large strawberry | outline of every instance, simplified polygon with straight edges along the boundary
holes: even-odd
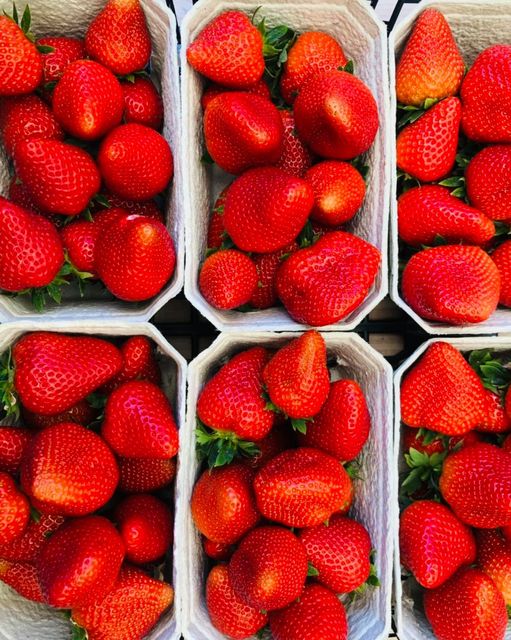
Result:
[[[30,430],[20,427],[0,426],[0,471],[13,475],[18,472],[26,448],[32,436]]]
[[[0,545],[8,545],[23,534],[29,522],[30,516],[30,506],[26,497],[19,491],[10,475],[0,471]]]
[[[0,545],[0,558],[13,562],[32,563],[36,561],[48,538],[65,522],[64,516],[45,514],[39,514],[35,519],[31,518],[26,528],[23,533],[8,544],[4,544]]]
[[[21,480],[23,489],[30,498],[33,505],[45,513],[60,515],[77,516],[91,514],[108,502],[116,489],[119,477],[118,467],[112,452],[99,436],[83,427],[72,423],[61,423],[45,429],[34,436],[28,446],[21,468]]]
[[[122,83],[125,109],[124,114],[124,120],[128,123],[137,123],[159,130],[163,121],[163,102],[161,97],[152,81],[148,78],[138,76],[132,81],[127,81]]]
[[[466,188],[468,197],[472,205],[480,210],[493,220],[502,220],[507,221],[511,220],[511,147],[507,145],[495,145],[484,148],[473,157],[465,171]]]
[[[27,36],[30,20],[30,14],[26,9],[22,21],[23,29],[18,26],[17,21],[6,15],[0,15],[0,76],[2,80],[0,84],[0,95],[12,95],[27,94],[33,92],[41,82],[43,70],[42,58],[35,44]],[[17,14],[12,17],[16,18]]]
[[[53,49],[42,54],[43,66],[43,76],[44,88],[47,90],[52,88],[60,79],[68,66],[73,62],[84,58],[85,56],[83,40],[77,38],[65,37],[46,37],[38,40],[36,44]]]
[[[257,288],[258,284],[256,266],[249,256],[233,249],[219,251],[207,257],[201,268],[199,276],[199,288],[205,299],[214,307],[220,309],[234,309],[249,302]]]
[[[98,409],[95,408],[85,399],[78,402],[67,410],[55,414],[47,415],[32,412],[22,407],[22,418],[24,423],[33,428],[39,430],[63,422],[71,422],[79,424],[83,426],[88,426],[96,420],[98,416]]]
[[[44,597],[39,580],[37,569],[33,564],[16,562],[0,559],[0,581],[8,585],[26,599],[35,602],[40,603],[44,603]]]
[[[294,116],[292,112],[285,109],[280,109],[279,111],[284,128],[283,139],[283,148],[282,153],[276,165],[278,167],[295,176],[302,177],[307,170],[312,165],[313,157],[311,153],[300,139],[296,131]]]
[[[476,532],[477,549],[477,562],[481,569],[492,579],[503,596],[507,606],[511,606],[511,542],[505,538],[499,531],[486,529],[481,529]]]
[[[120,474],[119,489],[127,493],[143,493],[156,490],[164,487],[171,483],[175,476],[176,470],[176,459],[125,458],[119,457],[118,462]]]
[[[428,99],[442,99],[457,94],[464,75],[464,62],[447,21],[441,12],[433,8],[429,8],[422,12],[416,21],[412,32],[406,44],[396,68],[396,92],[398,101],[403,104],[420,106]]]
[[[287,311],[295,321],[314,326],[322,326],[338,322],[347,316],[361,304],[368,294],[373,284],[379,269],[381,257],[377,248],[357,236],[344,232],[337,231],[327,233],[312,246],[299,250],[282,263],[276,278],[276,290]]]
[[[497,247],[497,249],[490,255],[496,265],[500,275],[501,285],[499,303],[500,304],[507,307],[511,307],[511,241],[507,240]]]
[[[123,361],[122,367],[119,373],[104,386],[103,391],[108,394],[125,382],[133,380],[147,380],[157,385],[161,383],[161,375],[158,363],[153,352],[153,344],[146,336],[140,335],[136,335],[127,338],[120,348]]]

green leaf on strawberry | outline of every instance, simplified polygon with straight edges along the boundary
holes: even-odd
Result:
[[[229,464],[237,457],[253,457],[260,454],[260,450],[255,443],[243,440],[231,432],[213,430],[208,428],[197,417],[197,427],[195,431],[197,453],[200,460],[205,460],[211,469]]]
[[[470,365],[480,377],[485,388],[497,394],[502,395],[509,386],[511,382],[511,370],[505,367],[501,361],[492,354],[491,350],[483,349],[481,350],[475,350],[470,353],[468,357],[468,361]]]
[[[8,349],[2,356],[0,360],[0,399],[5,416],[14,416],[15,418],[19,418],[20,412],[18,398],[14,388],[14,367],[12,363],[12,354],[11,349]]]

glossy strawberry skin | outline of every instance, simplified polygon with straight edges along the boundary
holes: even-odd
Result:
[[[61,236],[64,247],[67,250],[70,262],[79,270],[95,275],[95,248],[100,232],[100,227],[93,222],[85,220],[78,220],[65,226],[61,231]]]
[[[123,361],[122,367],[119,373],[104,386],[103,391],[108,394],[123,384],[124,382],[134,380],[147,380],[154,384],[159,385],[161,381],[161,375],[158,363],[153,352],[153,343],[146,336],[140,335],[136,335],[127,338],[120,348]]]
[[[43,70],[42,58],[34,43],[29,40],[18,25],[6,15],[1,15],[0,20],[0,76],[2,80],[0,91],[0,95],[12,95],[27,94],[33,92],[41,82]]]
[[[258,284],[256,266],[249,256],[233,249],[219,251],[207,257],[201,268],[199,276],[199,287],[204,298],[214,307],[220,309],[234,309],[249,302]]]
[[[298,244],[294,242],[273,253],[258,254],[252,255],[252,259],[255,265],[257,274],[257,285],[249,301],[252,306],[258,309],[266,309],[276,305],[277,301],[277,295],[275,285],[276,274],[281,264],[285,259],[298,250]]]
[[[498,531],[486,529],[476,530],[477,550],[477,561],[481,569],[492,579],[503,596],[507,606],[511,605],[511,543]]]
[[[85,57],[84,46],[83,40],[75,38],[65,37],[48,37],[37,40],[37,45],[52,47],[53,51],[42,54],[43,66],[43,80],[44,84],[57,82],[62,76],[64,72],[70,64]]]
[[[502,220],[506,221],[511,219],[510,209],[511,205],[510,191],[511,187],[510,173],[511,169],[511,148],[506,145],[487,146],[473,157],[465,171],[466,188],[468,197],[472,205],[480,210],[493,220]]]
[[[103,194],[110,204],[110,208],[99,212],[95,215],[106,213],[114,208],[120,208],[131,214],[142,215],[155,219],[165,224],[165,216],[161,209],[155,200],[146,200],[136,201],[122,198],[110,192],[107,192]]]
[[[6,584],[16,591],[22,596],[28,600],[39,603],[44,603],[44,597],[38,577],[38,572],[34,565],[28,563],[12,562],[4,559],[0,559],[0,581]]]
[[[176,459],[169,459],[125,458],[119,457],[118,462],[120,474],[119,489],[127,493],[143,493],[156,490],[164,487],[171,483],[175,476],[176,470]]]
[[[24,452],[31,438],[31,434],[30,430],[20,427],[0,426],[0,472],[4,472],[9,474],[14,475],[18,472]],[[3,557],[0,552],[0,557]]]
[[[284,109],[279,110],[284,128],[283,139],[283,148],[281,156],[275,166],[276,166],[289,173],[298,177],[303,177],[305,173],[311,166],[313,161],[313,157],[311,153],[297,135],[294,117],[291,111]]]
[[[124,103],[125,107],[124,116],[125,123],[137,123],[159,130],[163,122],[163,101],[158,91],[150,79],[141,77],[136,77],[133,82],[122,82],[122,87],[124,95]]]
[[[220,561],[225,560],[229,560],[235,548],[234,545],[228,545],[221,543],[214,542],[204,537],[202,539],[204,553],[210,558],[214,560]]]
[[[59,413],[49,415],[45,415],[31,412],[25,408],[22,409],[23,422],[34,429],[40,430],[62,422],[72,422],[84,426],[88,426],[98,418],[98,410],[92,407],[87,400],[81,400],[68,409]]]
[[[499,304],[507,307],[511,307],[511,241],[508,240],[499,245],[495,251],[490,255],[496,265],[500,275],[501,285],[499,301]]]
[[[220,94],[231,91],[239,91],[239,89],[229,87],[225,87],[214,83],[208,85],[201,96],[201,104],[203,111],[205,111],[210,102]],[[243,88],[243,92],[247,92],[253,94],[269,99],[271,99],[270,89],[263,78],[257,82],[247,87]]]
[[[10,562],[31,564],[36,561],[47,540],[54,532],[58,530],[65,520],[64,516],[45,514],[40,514],[39,519],[35,520],[31,519],[23,533],[8,544],[4,544],[0,545],[0,558]]]
[[[26,497],[19,491],[10,475],[0,471],[0,496],[1,500],[0,515],[0,545],[7,545],[23,534],[29,522],[30,516],[30,506]]]
[[[225,201],[228,187],[225,187],[220,193],[216,199],[210,215],[210,219],[208,227],[207,244],[207,249],[220,248],[225,238],[225,229],[223,219],[225,205]]]

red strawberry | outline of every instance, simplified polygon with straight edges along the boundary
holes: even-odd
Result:
[[[81,213],[87,206],[91,198],[100,190],[100,174],[91,156],[85,151],[74,146],[55,140],[38,140],[21,141],[15,146],[14,161],[17,173],[35,204],[47,213],[56,213],[64,215],[75,215]]]
[[[124,95],[121,85],[113,73],[101,65],[91,60],[80,60],[70,64],[64,72],[53,93],[52,105],[55,116],[64,129],[74,137],[85,140],[95,140],[102,137],[121,122],[124,111]]]
[[[83,59],[85,56],[83,40],[69,37],[46,37],[38,40],[37,44],[46,47],[51,47],[53,51],[42,54],[43,68],[43,79],[44,87],[50,83],[55,83],[59,81],[67,67],[73,62]]]
[[[31,434],[30,430],[19,427],[0,426],[0,472],[4,472],[13,475],[18,472],[25,450],[31,438]],[[0,558],[4,556],[0,552]]]
[[[215,202],[212,210],[208,227],[207,244],[207,249],[220,248],[225,238],[225,231],[223,217],[225,205],[225,201],[228,187],[226,187],[219,194]]]
[[[312,154],[302,142],[296,133],[295,122],[292,112],[282,108],[279,112],[284,126],[283,141],[283,151],[276,165],[278,167],[294,176],[302,177],[312,164],[313,160]]]
[[[98,154],[98,162],[106,187],[117,195],[123,198],[137,201],[151,199],[166,188],[173,175],[173,158],[171,149],[167,141],[159,133],[148,127],[139,124],[129,123],[118,127],[111,131],[103,141]]]
[[[478,208],[492,220],[511,220],[511,180],[510,176],[511,168],[511,147],[506,145],[497,145],[484,148],[473,157],[465,171],[466,188],[468,197],[473,206]]]
[[[511,71],[511,46],[497,44],[486,49],[477,57],[467,74],[461,86],[461,97],[463,104],[463,112],[462,125],[465,135],[470,139],[485,143],[506,143],[511,142],[511,128],[509,122],[511,115],[511,95],[509,81],[509,75]]]
[[[93,215],[93,222],[100,230],[99,236],[103,236],[108,228],[114,223],[122,219],[128,218],[131,215],[139,215],[137,214],[132,214],[123,208],[114,207],[101,210]]]
[[[104,8],[96,17],[89,26],[85,38],[85,48],[88,55],[118,75],[127,75],[143,69],[147,66],[151,53],[151,40],[143,10],[139,0],[108,0]]]
[[[132,380],[147,380],[157,385],[161,383],[161,375],[159,367],[153,351],[153,343],[146,337],[142,335],[137,335],[127,338],[120,348],[123,360],[123,364],[120,372],[105,385],[104,391],[108,394],[125,382]]]
[[[252,167],[270,165],[278,162],[283,150],[283,124],[279,112],[269,99],[248,92],[225,92],[220,94],[208,104],[204,117],[204,136],[207,149],[213,160],[224,170],[233,174],[240,174]]]
[[[124,199],[112,193],[106,192],[104,196],[108,201],[111,207],[105,211],[100,211],[101,214],[106,213],[114,208],[120,208],[132,214],[143,215],[157,220],[165,224],[165,216],[155,200],[139,201]],[[100,214],[96,214],[96,217]]]
[[[348,624],[344,607],[335,594],[320,585],[310,584],[305,589],[300,599],[286,608],[270,613],[270,627],[274,640],[348,640]]]
[[[257,285],[250,299],[250,304],[257,309],[266,309],[276,305],[277,301],[277,295],[275,287],[276,274],[281,264],[285,259],[298,250],[298,244],[294,242],[272,253],[258,254],[252,255],[252,259],[255,265],[258,279]]]
[[[415,579],[426,589],[435,589],[445,582],[462,566],[474,563],[476,554],[475,539],[470,529],[459,520],[447,507],[432,500],[421,500],[411,504],[401,513],[399,539],[402,565],[414,574]]]
[[[401,55],[396,71],[396,91],[398,101],[403,104],[420,106],[428,99],[441,99],[457,94],[464,75],[464,62],[447,21],[441,12],[431,7],[422,12],[416,21],[412,32]]]
[[[335,323],[345,318],[360,305],[367,296],[378,273],[381,258],[378,249],[362,239],[349,233],[337,231],[327,233],[312,246],[298,251],[291,256],[281,265],[276,278],[276,290],[287,311],[295,321],[314,326],[320,326]]]
[[[263,372],[263,381],[267,389],[271,402],[283,413],[293,419],[302,419],[316,415],[327,399],[330,387],[327,360],[326,345],[322,336],[316,331],[308,331],[281,347],[266,366]]]
[[[502,536],[498,531],[486,529],[476,531],[477,549],[477,561],[480,567],[493,581],[503,596],[507,606],[511,606],[511,543]]]
[[[210,84],[204,91],[201,97],[201,104],[203,111],[205,111],[210,102],[216,97],[222,93],[233,91],[237,91],[238,89],[230,87],[224,87],[217,84]],[[252,85],[243,88],[243,91],[269,99],[271,99],[270,89],[264,79],[262,79]]]
[[[488,319],[497,307],[500,293],[500,277],[497,267],[488,255],[480,247],[456,245],[446,245],[427,249],[415,254],[408,262],[403,273],[401,286],[404,299],[417,314],[427,320],[455,325],[483,322]]]
[[[204,537],[203,538],[203,549],[205,554],[210,558],[219,561],[224,560],[228,560],[231,556],[234,550],[234,545],[227,545],[223,543],[214,542]]]
[[[162,223],[143,216],[131,215],[114,222],[106,228],[95,244],[95,270],[109,291],[122,300],[131,301],[143,301],[151,298],[159,293],[172,276],[176,262],[176,256],[173,241],[167,229]]]
[[[45,415],[32,412],[22,407],[22,414],[24,422],[29,426],[39,430],[43,429],[62,422],[73,422],[84,426],[88,426],[95,421],[98,415],[98,410],[92,407],[87,400],[81,400],[68,409],[60,413],[49,415]]]
[[[68,253],[69,260],[78,270],[96,275],[94,270],[95,260],[95,247],[101,231],[100,227],[93,222],[82,220],[78,220],[62,228],[60,233],[63,244]]]
[[[119,489],[128,493],[143,493],[156,490],[164,487],[171,483],[175,476],[176,470],[176,459],[121,458],[121,456],[118,460],[120,474]]]
[[[24,532],[10,543],[5,545],[0,545],[0,558],[13,562],[30,563],[35,562],[47,540],[63,524],[65,520],[63,516],[56,515],[40,514],[36,520],[31,518]]]
[[[265,66],[263,55],[263,39],[261,33],[245,14],[239,11],[225,11],[213,19],[187,48],[187,60],[194,69],[211,80],[227,87],[245,88],[258,82],[262,77]]]
[[[77,516],[90,514],[106,504],[112,496],[118,484],[119,476],[117,464],[111,451],[102,439],[94,433],[79,425],[71,423],[61,423],[45,429],[34,436],[27,448],[21,469],[21,480],[23,489],[30,498],[33,505],[44,513],[59,515]]]
[[[123,541],[113,525],[105,518],[98,516],[91,516],[66,522],[46,541],[37,560],[38,573],[46,602],[52,606],[62,608],[70,608],[90,605],[102,599],[111,589],[119,573],[125,554]]]
[[[254,481],[254,489],[258,508],[264,517],[291,527],[312,527],[328,520],[332,514],[342,509],[351,499],[352,484],[349,476],[339,461],[319,450],[304,447],[283,452],[268,462],[258,473]]]
[[[142,458],[156,458],[169,459],[175,456],[178,450],[178,433],[171,405],[164,393],[159,387],[148,381],[128,381],[112,392],[107,401],[101,432],[103,437],[117,454],[123,457]]]
[[[462,435],[449,437],[447,441],[439,434],[429,442],[425,441],[425,435],[421,435],[419,430],[405,427],[403,434],[403,447],[406,452],[412,449],[430,456],[436,453],[441,453],[464,447],[469,446],[478,442],[483,442],[482,437],[479,433],[472,431]]]
[[[44,598],[36,569],[33,565],[26,563],[11,562],[7,560],[0,559],[0,581],[8,585],[25,598],[31,601],[40,603],[44,603]]]
[[[435,185],[427,185],[410,189],[401,195],[398,200],[398,215],[399,235],[400,239],[412,246],[433,244],[438,236],[453,244],[461,242],[483,246],[491,240],[495,233],[495,226],[491,220],[480,211],[468,205],[462,200],[451,195],[448,188]]]
[[[275,526],[263,526],[255,529],[246,535],[233,555],[229,564],[228,577],[236,596],[250,606],[258,610],[270,611],[281,608],[291,603],[302,594],[308,569],[307,559],[304,546],[293,533],[283,528]]]
[[[27,94],[33,92],[41,82],[43,70],[42,58],[36,46],[27,36],[29,25],[21,29],[15,21],[6,15],[0,15],[0,76],[2,80],[0,87],[0,95],[10,95]],[[25,13],[23,17],[31,16]]]
[[[172,512],[163,501],[149,494],[127,496],[115,509],[115,517],[126,551],[126,560],[135,564],[144,564],[158,561],[172,548],[173,536],[173,519]]]
[[[122,569],[114,586],[104,599],[90,606],[73,609],[72,614],[73,621],[87,630],[89,640],[105,640],[110,637],[119,640],[141,640],[156,624],[165,611],[173,602],[174,593],[171,586],[163,582],[151,578],[139,569],[125,565]]]
[[[511,430],[511,419],[506,412],[499,394],[488,391],[487,394],[487,411],[486,416],[477,427],[478,430],[483,432],[498,433],[502,433]]]
[[[299,443],[303,446],[318,448],[343,461],[350,461],[358,456],[368,438],[371,425],[371,419],[363,391],[355,380],[337,380],[331,384],[328,398],[319,413],[307,427],[306,433],[298,435]]]
[[[30,506],[27,499],[17,488],[11,476],[4,472],[0,472],[0,545],[8,545],[23,534],[29,522],[30,516]]]
[[[303,87],[320,73],[327,71],[334,71],[346,66],[348,61],[340,44],[332,37],[326,33],[315,31],[308,31],[301,34],[289,51],[287,58],[283,66],[283,71],[280,82],[280,90],[283,98],[288,104],[292,104]]]
[[[10,183],[8,198],[12,203],[29,210],[35,213],[39,213],[41,215],[45,215],[45,214],[37,210],[37,206],[34,202],[26,189],[17,176],[13,176]]]
[[[500,275],[501,287],[500,291],[499,304],[507,307],[511,307],[511,241],[509,240],[500,244],[491,256],[496,265]]]
[[[121,84],[124,95],[124,102],[125,106],[124,117],[125,122],[130,123],[138,123],[155,129],[159,129],[163,122],[163,104],[161,96],[151,80],[143,77],[136,77],[132,82],[128,81]]]
[[[488,576],[478,569],[467,568],[456,573],[450,580],[440,587],[426,592],[424,598],[425,613],[433,629],[433,633],[438,640],[465,640],[469,638],[480,640],[504,640],[507,624],[507,613],[504,599],[493,582]]]
[[[455,163],[461,116],[461,104],[458,98],[453,97],[445,99],[431,107],[417,120],[400,131],[397,137],[397,165],[400,170],[413,177],[424,182],[431,182],[439,180],[449,174]]]
[[[267,614],[261,612],[245,603],[233,590],[229,577],[228,567],[224,565],[216,565],[209,573],[206,584],[206,605],[211,622],[216,629],[230,638],[241,640],[254,635],[266,625],[268,618]]]
[[[254,471],[241,464],[232,464],[221,468],[204,471],[195,485],[191,501],[191,511],[194,522],[199,531],[211,541],[228,545],[235,543],[248,531],[256,526],[260,518],[255,502],[252,486]]]
[[[298,134],[304,143],[308,145],[313,152],[323,157],[344,160],[351,159],[368,150],[375,138],[379,124],[377,104],[368,87],[359,79],[344,71],[327,71],[317,75],[303,88],[294,104],[294,115]],[[332,110],[328,105],[336,105]]]
[[[258,281],[256,267],[248,255],[232,249],[218,251],[207,257],[201,268],[199,276],[199,288],[205,299],[214,307],[218,309],[234,309],[249,302],[257,287]]]

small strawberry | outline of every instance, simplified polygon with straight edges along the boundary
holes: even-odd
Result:
[[[202,539],[204,553],[210,558],[214,560],[220,561],[225,560],[229,560],[235,548],[234,545],[227,545],[223,543],[214,542],[204,537]]]
[[[8,585],[22,596],[28,600],[39,603],[44,603],[44,598],[38,576],[37,569],[32,564],[26,563],[12,562],[4,559],[0,559],[0,581]]]
[[[263,37],[257,28],[244,13],[237,11],[225,11],[213,19],[200,33],[188,47],[186,53],[189,64],[197,71],[211,80],[227,87],[245,88],[258,82],[262,77],[265,66],[263,55]]]
[[[497,267],[489,256],[481,248],[473,246],[448,245],[425,249],[412,256],[403,272],[401,286],[404,299],[417,314],[427,320],[455,325],[483,322],[488,319],[497,307],[500,294],[500,277]]]
[[[215,201],[211,213],[208,227],[207,244],[207,249],[219,249],[223,244],[225,237],[225,229],[223,219],[225,205],[225,201],[228,188],[227,186],[220,193]]]
[[[153,352],[153,343],[146,337],[142,335],[130,336],[121,346],[120,349],[123,361],[122,367],[119,373],[104,386],[103,391],[108,394],[120,386],[125,382],[133,380],[147,380],[158,386],[161,382],[161,375],[157,360]]]
[[[231,91],[239,91],[239,89],[231,87],[224,87],[213,83],[206,87],[201,97],[201,104],[203,111],[205,111],[210,102],[220,94]],[[243,91],[269,99],[271,99],[270,89],[264,79],[262,79],[257,82],[247,87],[243,88]]]
[[[10,562],[31,563],[36,561],[47,540],[54,532],[58,530],[65,520],[63,516],[44,514],[40,514],[35,521],[31,518],[24,532],[10,543],[0,545],[0,557]]]
[[[283,150],[279,160],[275,165],[290,174],[299,177],[303,177],[306,171],[311,167],[313,160],[313,156],[297,135],[295,125],[295,121],[292,112],[285,109],[279,110],[284,128],[283,139]]]
[[[127,81],[122,83],[122,87],[124,95],[124,102],[125,106],[124,119],[126,123],[137,123],[159,130],[163,122],[163,101],[158,91],[153,83],[149,78],[139,77],[135,77],[133,82]]]
[[[40,430],[62,422],[72,422],[84,426],[88,426],[98,418],[98,410],[93,407],[87,400],[81,400],[68,409],[59,413],[49,415],[45,415],[32,412],[22,407],[22,415],[24,423],[35,429]]]
[[[206,301],[218,309],[234,309],[249,302],[258,285],[256,266],[248,255],[232,249],[218,251],[207,257],[201,268],[199,276],[199,288]]]
[[[19,427],[0,426],[0,472],[4,472],[13,475],[17,474],[26,448],[31,438],[31,434],[30,430]],[[0,557],[3,557],[0,552]]]
[[[165,224],[165,217],[163,212],[155,200],[137,201],[124,199],[110,192],[105,192],[103,195],[105,199],[109,202],[111,208],[98,212],[96,216],[110,211],[115,208],[120,208],[132,214],[141,215],[155,219]]]
[[[46,37],[38,40],[37,44],[45,47],[49,47],[53,50],[42,54],[43,68],[43,85],[45,89],[50,89],[53,84],[58,82],[69,65],[77,60],[81,60],[85,57],[84,44],[83,40],[69,37]]]
[[[228,568],[228,577],[235,595],[242,601],[258,610],[270,611],[284,607],[302,595],[308,570],[308,565],[304,546],[294,534],[284,528],[275,526],[264,526],[254,529],[245,536],[231,558]]]
[[[500,532],[488,529],[476,530],[477,552],[477,561],[479,566],[493,581],[503,596],[507,606],[511,606],[511,543],[502,536]]]
[[[149,62],[151,54],[151,40],[143,10],[139,0],[108,0],[105,6],[89,26],[85,38],[85,48],[88,55],[118,75],[128,75],[145,68]]]
[[[11,476],[4,472],[0,472],[0,545],[7,545],[13,542],[17,538],[21,536],[27,527],[30,517],[30,506],[28,500],[17,488]]]
[[[118,462],[120,474],[119,489],[127,493],[143,493],[156,490],[164,487],[170,484],[175,477],[176,469],[176,459],[125,458],[119,457]]]
[[[403,449],[408,453],[410,449],[414,449],[419,452],[431,456],[436,453],[442,453],[474,444],[478,442],[483,442],[482,437],[479,433],[472,431],[462,435],[452,436],[446,439],[442,435],[431,432],[424,434],[425,429],[414,429],[405,427],[403,434]],[[430,441],[427,435],[434,435],[433,439]]]
[[[101,231],[100,227],[93,222],[85,220],[78,220],[63,227],[60,233],[63,245],[67,252],[70,262],[80,271],[96,275],[94,270],[95,260],[95,247]]]
[[[12,95],[27,94],[33,92],[41,82],[43,71],[42,57],[33,41],[29,38],[30,12],[26,9],[21,21],[22,27],[17,25],[17,12],[13,14],[13,19],[6,15],[0,15],[0,76],[2,80],[0,87],[0,95]]]
[[[511,220],[511,180],[510,176],[511,168],[511,147],[507,145],[496,145],[484,148],[473,157],[465,171],[465,178],[467,195],[472,205],[480,210],[491,219],[507,221]]]
[[[509,240],[499,245],[495,251],[490,255],[496,265],[500,275],[501,287],[500,291],[499,304],[507,307],[511,307],[511,241]]]
[[[277,296],[275,284],[276,276],[278,270],[282,262],[299,249],[297,242],[293,242],[283,248],[271,253],[255,254],[251,256],[256,268],[257,276],[257,285],[249,301],[251,305],[257,309],[266,309],[276,305],[277,301]]]

